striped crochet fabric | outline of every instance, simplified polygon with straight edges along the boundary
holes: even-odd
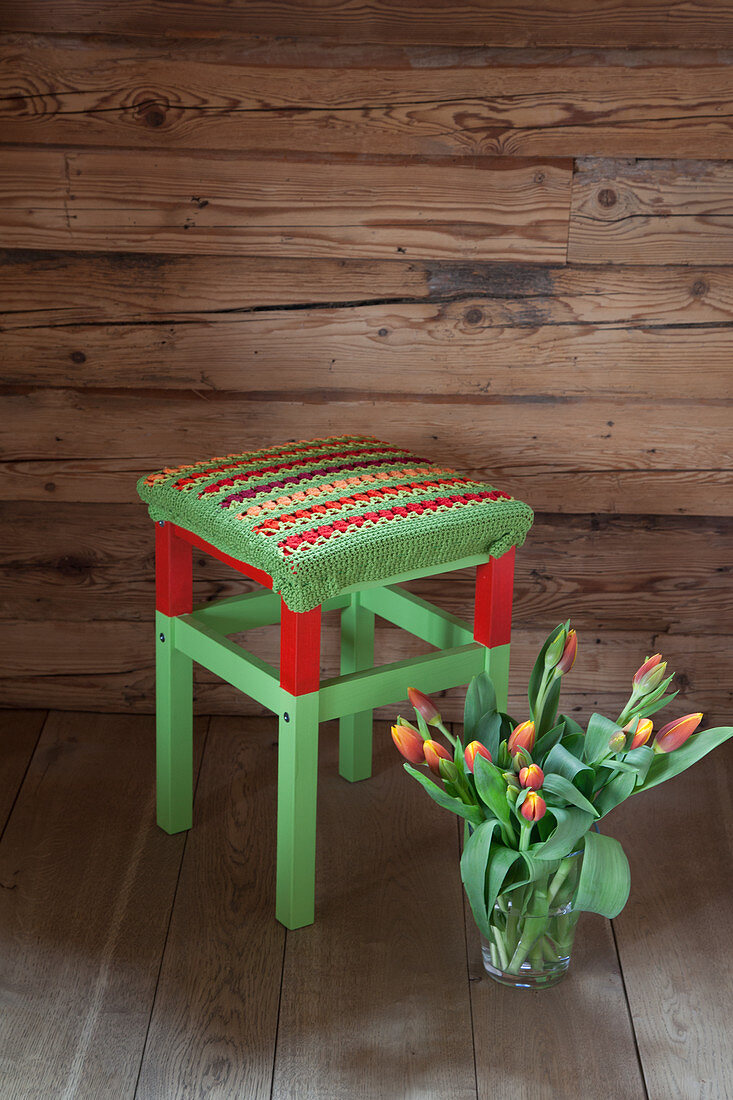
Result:
[[[415,569],[428,568],[484,552],[497,556],[523,542],[534,518],[530,507],[504,492],[373,437],[341,436],[293,442],[162,470],[140,480],[137,489],[154,520],[168,520],[200,536],[224,552],[269,574],[288,607],[297,612],[309,610],[353,584],[380,580]]]

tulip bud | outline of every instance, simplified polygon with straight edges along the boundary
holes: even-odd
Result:
[[[518,792],[520,788],[517,775],[511,771],[503,771],[502,776],[508,786],[512,787]]]
[[[500,744],[497,759],[497,765],[504,770],[510,766],[511,762],[511,757],[507,745],[507,741],[503,740]]]
[[[530,765],[521,769],[519,773],[519,781],[522,788],[529,788],[536,791],[540,789],[544,780],[544,773],[538,765],[534,764]]]
[[[535,726],[533,721],[529,720],[517,726],[511,734],[508,740],[507,745],[509,753],[513,756],[520,748],[524,748],[531,752],[535,742]]]
[[[543,798],[534,790],[530,790],[520,808],[521,815],[528,821],[533,822],[540,820],[546,814],[546,804]]]
[[[634,718],[627,725],[623,727],[625,733],[633,734],[633,738],[630,747],[631,750],[635,749],[644,745],[649,741],[653,728],[653,723],[651,719]]]
[[[545,653],[545,669],[548,670],[555,667],[563,654],[566,640],[565,630],[563,629],[548,647]]]
[[[457,767],[453,761],[448,758],[442,756],[438,756],[438,770],[437,774],[446,782],[458,787],[460,783],[460,774]]]
[[[510,807],[516,803],[519,792],[519,788],[512,785],[508,785],[505,793],[507,801]]]
[[[429,725],[441,721],[441,717],[439,712],[432,699],[427,695],[415,688],[408,688],[408,695],[410,702],[413,707]]]
[[[517,775],[523,767],[527,767],[533,762],[530,754],[525,748],[519,748],[515,753],[512,759],[512,769]]]
[[[433,740],[428,739],[423,743],[424,755],[425,760],[433,773],[439,776],[441,775],[440,766],[440,759],[452,761],[451,755],[445,747]]]
[[[425,760],[424,751],[424,743],[422,737],[412,729],[403,725],[393,725],[391,729],[393,739],[397,748],[404,758],[414,765],[423,764]]]
[[[652,747],[656,753],[665,753],[672,752],[686,742],[698,727],[703,717],[703,713],[692,713],[667,724],[657,733],[655,741]]]
[[[466,748],[464,755],[467,770],[473,774],[475,758],[478,754],[491,762],[492,758],[488,750],[481,742],[473,740]]]
[[[639,685],[642,679],[654,668],[661,662],[661,655],[659,653],[645,659],[643,663],[635,673],[632,681],[634,685]]]
[[[562,655],[556,666],[555,670],[556,674],[564,674],[570,671],[575,661],[577,653],[577,632],[573,629],[568,633]]]
[[[624,750],[626,746],[626,734],[621,730],[620,730],[611,737],[608,743],[608,748],[614,753],[618,753]]]

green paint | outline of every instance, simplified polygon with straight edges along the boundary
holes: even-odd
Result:
[[[210,628],[194,620],[190,614],[178,617],[176,632],[176,645],[188,656],[277,714],[283,709],[283,699],[288,695],[280,688],[278,671],[266,662]]]
[[[505,713],[508,705],[508,687],[510,652],[510,643],[485,650],[485,669],[491,676],[496,692],[498,710]]]
[[[278,763],[277,861],[276,916],[287,928],[294,929],[313,923],[314,909],[318,743],[318,692],[296,697],[283,692],[284,708],[279,720]]]
[[[157,763],[157,822],[163,830],[172,834],[192,828],[193,777],[192,728],[193,721],[192,686],[192,661],[175,647],[175,634],[177,620],[158,612],[156,616],[156,741]]]
[[[411,593],[392,585],[384,587],[365,591],[362,597],[363,604],[375,613],[437,648],[446,649],[473,642],[473,629],[470,624]]]
[[[349,605],[341,614],[341,674],[345,675],[372,668],[374,663],[374,613],[362,603],[363,597],[355,593],[351,596]],[[339,742],[339,768],[341,776],[352,782],[370,778],[372,767],[372,744],[373,714],[370,708],[340,717]]]

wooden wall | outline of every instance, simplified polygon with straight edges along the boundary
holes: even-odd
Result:
[[[731,718],[732,622],[733,79],[733,4],[711,0],[680,6],[649,0],[434,3],[315,0],[92,3],[79,0],[0,2],[0,293],[2,500],[0,699],[4,705],[152,709],[152,529],[134,491],[136,476],[157,466],[324,432],[371,432],[486,476],[534,506],[538,519],[518,564],[514,668],[519,681],[546,631],[569,615],[582,633],[573,705],[602,707],[645,655],[660,647],[678,669],[685,702],[717,719]],[[471,606],[470,577],[424,582],[416,589],[465,615]],[[242,698],[202,673],[197,704],[207,713],[241,710]],[[200,562],[200,599],[234,593],[240,583],[224,566]],[[379,639],[385,660],[415,649],[386,626]],[[335,668],[335,622],[325,632],[324,670]],[[254,644],[274,661],[276,636],[263,630]]]

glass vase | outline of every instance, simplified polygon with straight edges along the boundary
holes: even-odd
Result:
[[[547,871],[531,883],[505,891],[498,896],[490,917],[491,939],[487,941],[482,935],[482,951],[485,970],[494,980],[504,985],[536,989],[556,985],[565,975],[569,966],[578,913],[573,906],[583,855],[582,850],[548,864]]]

